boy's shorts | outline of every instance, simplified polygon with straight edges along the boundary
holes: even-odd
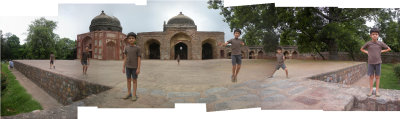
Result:
[[[126,68],[126,73],[127,79],[133,78],[131,79],[137,79],[138,75],[136,73],[137,68]]]
[[[232,65],[237,65],[235,64],[241,65],[242,61],[242,59],[241,55],[231,55],[232,63]]]
[[[85,61],[81,61],[82,66],[83,65],[87,65],[87,63],[88,65],[87,60],[83,60]]]
[[[54,61],[52,60],[51,59],[50,64],[54,64]]]
[[[286,69],[286,65],[284,64],[277,64],[276,66],[276,70],[279,70],[281,67],[284,71]]]
[[[376,76],[380,76],[381,72],[381,64],[368,64],[368,76],[375,75]]]

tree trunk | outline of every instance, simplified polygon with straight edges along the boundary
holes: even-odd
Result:
[[[326,40],[328,41],[327,45],[328,44],[329,60],[338,60],[338,47],[335,39],[330,39]]]
[[[314,48],[318,54],[322,57],[323,60],[327,60],[325,58],[319,51],[315,46]]]

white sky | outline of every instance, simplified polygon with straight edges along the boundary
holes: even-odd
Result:
[[[100,14],[103,9],[107,15],[108,15],[117,17],[120,21],[123,28],[123,33],[134,32],[141,32],[162,31],[164,22],[177,15],[182,11],[183,14],[193,19],[196,25],[198,31],[218,31],[225,32],[225,39],[233,38],[233,34],[231,32],[228,24],[222,21],[224,18],[221,14],[219,16],[220,10],[208,9],[207,0],[198,0],[194,1],[148,1],[146,5],[122,4],[59,4],[58,9],[58,16],[46,16],[45,19],[56,21],[57,23],[57,28],[54,32],[62,38],[65,37],[75,40],[78,34],[89,32],[90,21],[96,16]],[[2,30],[4,34],[9,32],[18,36],[22,45],[24,43],[28,32],[27,30],[29,25],[34,20],[40,18],[40,16],[9,16],[5,17],[3,15],[0,19],[0,30]]]
[[[0,16],[0,30],[2,30],[4,34],[9,32],[18,36],[20,39],[21,44],[23,44],[27,36],[28,25],[35,19],[41,18],[38,16],[21,16],[20,14],[29,13],[29,15],[40,14],[40,12],[31,12],[34,11],[46,11],[52,15],[54,11],[58,11],[58,16],[45,16],[46,19],[56,21],[58,26],[54,32],[62,38],[65,37],[75,40],[78,34],[89,32],[90,21],[96,16],[100,14],[102,9],[108,15],[117,17],[120,21],[123,28],[123,33],[134,32],[140,32],[163,31],[163,22],[175,16],[180,12],[193,19],[199,31],[220,31],[225,33],[225,40],[232,38],[233,35],[229,28],[228,24],[222,21],[225,18],[219,14],[220,10],[207,9],[207,0],[148,0],[147,2],[144,0],[134,0],[134,2],[148,5],[141,5],[129,4],[131,0],[118,0],[112,2],[119,2],[121,1],[126,4],[118,4],[103,0],[96,1],[104,4],[95,4],[88,2],[81,2],[77,0],[60,0],[60,4],[51,1],[39,0],[37,1],[46,1],[40,4],[37,2],[30,2],[26,0],[21,0],[27,4],[38,4],[38,5],[31,5],[21,4],[17,0],[7,4],[15,5],[13,6],[0,4],[0,10],[4,11],[10,9],[14,9],[20,7],[18,11],[7,12],[0,13],[0,15],[4,14],[6,15]],[[342,7],[353,7],[355,2],[338,0],[334,1],[330,0],[325,0],[325,2],[315,2],[315,0],[300,1],[298,0],[280,0],[279,2],[275,0],[252,0],[253,3],[268,3],[275,2],[277,7],[298,6],[328,6],[330,5]],[[366,2],[357,7],[383,6],[381,4],[391,7],[397,4],[388,4],[391,2],[383,2],[366,4],[368,0],[362,0]],[[252,4],[243,1],[239,2],[226,1],[224,6],[246,4]],[[367,26],[373,26],[374,22],[367,22]],[[13,13],[17,16],[7,16],[9,13]],[[45,7],[51,7],[47,9],[42,9],[43,3]],[[70,2],[71,2],[80,4],[70,4]],[[400,8],[400,3],[396,5]]]

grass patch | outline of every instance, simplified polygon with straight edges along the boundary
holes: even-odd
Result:
[[[400,80],[396,75],[394,71],[394,64],[382,64],[381,70],[380,87],[380,88],[387,89],[395,89],[400,90]]]
[[[42,106],[38,102],[33,99],[31,95],[27,93],[25,89],[22,87],[8,68],[8,65],[2,63],[1,66],[1,77],[6,79],[6,88],[1,93],[1,116],[6,116],[15,115],[21,113],[30,112],[34,110],[42,109]]]

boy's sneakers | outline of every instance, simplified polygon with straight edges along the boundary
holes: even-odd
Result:
[[[124,97],[122,98],[124,99],[128,99],[133,96],[131,95],[133,94],[128,94]]]
[[[132,101],[136,101],[138,97],[135,95],[136,96],[132,96]]]
[[[272,74],[271,76],[267,77],[269,78],[273,78]]]

